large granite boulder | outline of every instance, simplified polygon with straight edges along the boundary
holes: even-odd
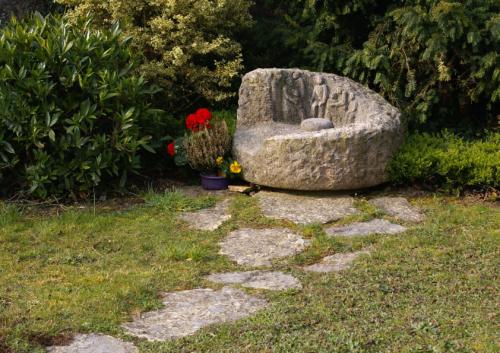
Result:
[[[403,136],[399,111],[373,91],[347,78],[331,74],[317,73],[295,69],[258,69],[244,76],[240,90],[237,129],[234,140],[234,153],[243,168],[244,176],[247,181],[270,187],[299,190],[347,190],[374,186],[387,181],[386,166],[402,142]],[[326,119],[332,121],[333,127],[321,120],[304,121],[309,119]]]

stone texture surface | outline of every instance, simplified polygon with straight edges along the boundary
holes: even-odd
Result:
[[[228,237],[221,242],[221,254],[226,255],[234,261],[241,265],[245,265],[257,267],[260,266],[271,266],[271,260],[285,257],[297,254],[305,249],[309,242],[298,235],[287,229],[282,228],[270,229],[251,229],[247,228],[231,232]]]
[[[339,227],[333,227],[326,229],[326,233],[331,236],[361,236],[373,234],[396,234],[404,232],[408,229],[400,225],[392,223],[386,220],[379,219],[375,219],[367,222],[359,222]]]
[[[215,196],[225,196],[229,195],[229,191],[227,190],[207,190],[203,189],[200,185],[177,185],[173,187],[173,190],[178,191],[189,197],[194,197]]]
[[[219,228],[223,223],[227,221],[231,218],[231,214],[229,212],[230,201],[231,200],[227,199],[223,201],[218,203],[214,207],[193,212],[187,212],[180,215],[180,218],[190,224],[191,227],[198,230],[213,231]]]
[[[262,191],[255,195],[259,202],[260,208],[265,216],[272,218],[288,220],[298,224],[322,223],[323,224],[341,219],[345,217],[359,213],[354,206],[354,199],[351,197],[345,197],[292,193]]]
[[[244,76],[240,90],[237,129],[234,140],[234,155],[243,167],[244,177],[247,181],[266,186],[296,190],[344,190],[371,187],[387,181],[386,167],[402,142],[403,138],[399,111],[373,91],[347,78],[331,74],[317,73],[294,69],[258,69]],[[300,127],[302,121],[312,118],[329,119],[335,128],[318,131],[303,131]]]
[[[75,337],[72,343],[66,346],[54,346],[47,349],[48,353],[138,353],[138,350],[132,343],[123,341],[109,336],[96,334],[80,334]]]
[[[128,334],[152,341],[164,341],[193,334],[198,330],[212,324],[235,321],[249,316],[266,307],[267,303],[265,300],[248,295],[242,291],[234,288],[226,287],[218,291],[210,289],[198,289],[164,294],[163,303],[166,307],[160,310],[143,314],[138,320],[122,325]]]
[[[407,222],[411,222],[418,223],[424,221],[425,217],[418,209],[410,204],[405,198],[401,197],[381,197],[369,201],[371,204],[378,208],[385,213],[396,218]]]
[[[331,120],[326,119],[322,118],[310,118],[312,119],[307,119],[302,121],[301,125],[301,129],[305,131],[320,131],[322,130],[334,128],[334,126]]]
[[[239,284],[245,287],[249,288],[273,290],[277,290],[298,289],[303,288],[301,284],[296,278],[291,275],[280,272],[260,271],[250,271],[246,272],[239,272],[215,274],[207,276],[208,281],[225,284]]]
[[[345,253],[341,253],[326,257],[319,263],[304,267],[304,270],[310,272],[324,273],[337,272],[344,270],[350,267],[355,260],[360,256],[366,254],[370,253],[367,251],[357,251],[359,252]]]

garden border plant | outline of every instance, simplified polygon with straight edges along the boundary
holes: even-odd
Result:
[[[225,120],[217,118],[213,119],[212,113],[206,108],[200,108],[195,113],[187,115],[185,122],[187,131],[184,136],[178,138],[167,146],[167,151],[170,156],[174,158],[176,165],[181,167],[188,165],[193,169],[198,171],[202,180],[202,185],[205,189],[212,190],[219,190],[227,188],[230,179],[235,178],[241,174],[242,170],[240,164],[231,157],[232,143],[232,138],[229,129]]]
[[[34,197],[62,196],[85,197],[104,184],[107,188],[124,186],[130,174],[140,172],[140,152],[146,150],[154,152],[148,144],[150,138],[145,131],[163,115],[162,111],[151,108],[151,98],[160,90],[133,72],[138,63],[133,56],[129,38],[124,38],[118,24],[109,29],[94,31],[90,17],[70,24],[66,16],[61,17],[50,15],[46,17],[36,14],[23,21],[12,20],[1,32],[0,41],[0,183],[3,191],[22,191]]]
[[[466,189],[500,188],[500,133],[489,133],[484,139],[476,140],[468,140],[448,131],[444,131],[438,134],[415,134],[409,137],[389,166],[388,170],[391,177],[391,181],[396,184],[423,184],[435,188],[441,188],[445,191],[461,192]]]

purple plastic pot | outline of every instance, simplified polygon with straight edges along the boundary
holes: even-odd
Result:
[[[201,179],[201,183],[202,187],[206,190],[223,190],[227,189],[229,184],[229,180],[225,177],[214,175],[206,174],[202,173],[201,175],[200,173]]]

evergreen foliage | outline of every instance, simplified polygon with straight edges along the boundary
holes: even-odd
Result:
[[[147,78],[153,80],[164,88],[162,102],[170,112],[183,112],[195,105],[195,101],[200,99],[213,103],[223,101],[236,95],[231,85],[243,68],[240,44],[234,40],[234,35],[243,27],[250,25],[251,18],[249,14],[250,0],[118,0],[111,1],[92,0],[56,0],[71,7],[71,16],[78,18],[85,17],[89,12],[98,21],[99,27],[106,28],[112,21],[119,21],[126,35],[133,37],[133,45],[144,57],[144,62],[140,69]]]
[[[408,139],[389,167],[389,172],[394,183],[399,184],[425,183],[434,187],[443,187],[449,190],[459,190],[469,187],[480,187],[487,186],[500,188],[500,133],[492,133],[480,140],[466,140],[446,131],[439,134],[415,134]]]
[[[110,30],[96,32],[91,29],[91,22],[87,21],[71,24],[64,18],[34,16],[24,21],[12,20],[0,33],[0,185],[3,192],[25,191],[36,197],[61,196],[72,195],[76,197],[86,196],[102,184],[108,187],[124,185],[129,174],[138,172],[140,165],[139,152],[144,149],[150,150],[147,130],[159,128],[158,122],[159,111],[150,109],[149,102],[158,89],[148,85],[144,79],[133,74],[134,62],[128,40],[123,38],[117,24]]]
[[[428,128],[453,127],[464,131],[476,128],[493,127],[498,123],[497,118],[500,96],[500,2],[493,0],[465,0],[461,1],[439,0],[295,0],[285,2],[269,0],[258,2],[255,12],[258,25],[252,34],[245,38],[245,55],[249,54],[249,65],[254,66],[267,64],[260,58],[281,58],[282,66],[296,66],[346,75],[371,87],[401,109],[414,128],[426,123]],[[258,60],[250,54],[254,46],[262,50]],[[258,44],[253,40],[264,27],[270,34],[258,38]],[[270,60],[266,66],[274,66]]]

